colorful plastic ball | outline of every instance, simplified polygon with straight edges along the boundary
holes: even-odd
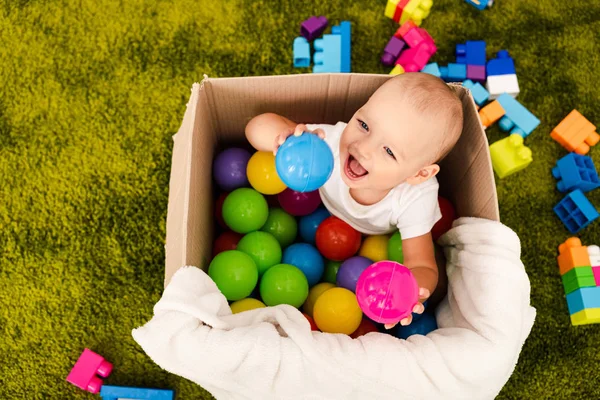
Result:
[[[440,196],[439,195],[438,200],[440,210],[442,215],[441,219],[436,222],[431,231],[432,237],[435,242],[441,235],[442,235],[452,228],[452,224],[456,218],[456,213],[454,207],[450,201]]]
[[[333,154],[328,144],[316,135],[308,133],[305,133],[299,136],[292,136],[288,137],[278,150],[275,159],[276,169],[283,182],[291,189],[301,192],[308,192],[316,190],[322,186],[329,178],[333,170],[334,162]]]
[[[418,302],[419,289],[416,280],[409,269],[403,265],[392,261],[380,261],[369,266],[362,274],[357,282],[356,295],[361,308],[368,317],[376,322],[387,324],[396,323],[411,314],[413,308]]]
[[[288,189],[286,189],[278,195],[278,199],[281,206],[285,211],[294,216],[303,216],[311,214],[318,208],[321,203],[321,199],[318,191],[308,192],[303,193]]]
[[[299,308],[305,301],[308,295],[309,288],[307,280],[304,274],[297,267],[286,264],[278,264],[268,269],[262,277],[260,285],[260,294],[265,304],[269,306],[275,306],[281,304],[287,304]]]
[[[208,273],[219,289],[229,301],[236,301],[248,297],[252,292],[258,281],[258,270],[255,263],[249,255],[237,250],[230,250],[218,254],[210,263]]]
[[[358,280],[361,275],[373,262],[368,258],[361,256],[354,256],[342,262],[337,274],[336,282],[337,286],[345,288],[353,292],[355,292]]]
[[[230,306],[233,314],[241,313],[242,312],[260,308],[266,308],[265,304],[258,300],[253,298],[246,298],[232,303]]]
[[[258,151],[253,154],[248,163],[247,170],[248,181],[254,189],[263,194],[270,195],[277,194],[283,191],[286,187],[278,175],[275,166],[275,156],[270,152],[262,151]]]
[[[325,266],[325,271],[322,280],[329,283],[336,284],[337,280],[337,274],[341,265],[341,261],[339,261],[327,260]]]
[[[377,327],[372,321],[368,319],[363,317],[363,318],[359,326],[356,331],[353,332],[350,336],[355,339],[368,333],[373,332],[379,332],[379,331]]]
[[[272,234],[261,231],[257,231],[246,234],[239,242],[237,246],[237,250],[241,251],[251,256],[258,268],[259,277],[262,276],[267,269],[277,264],[281,263],[282,257],[282,250],[280,245],[276,238]]]
[[[247,233],[258,230],[264,225],[267,220],[268,214],[268,207],[266,201],[262,195],[253,189],[247,188],[241,188],[233,191],[227,196],[223,204],[223,218],[228,227],[232,230],[239,233]]]
[[[215,216],[218,223],[221,228],[227,229],[227,226],[223,218],[222,211],[223,205],[225,200],[229,193],[221,193],[217,199],[215,203]]]
[[[419,319],[406,326],[402,326],[399,324],[396,326],[393,332],[395,337],[402,339],[406,339],[413,335],[426,335],[431,332],[438,328],[435,316],[431,313],[426,312]]]
[[[311,329],[311,331],[319,331],[319,330],[313,318],[308,315],[304,313],[302,313],[304,316],[308,321],[310,325]]]
[[[247,150],[239,148],[229,148],[217,155],[213,164],[213,174],[215,181],[220,188],[225,191],[231,191],[243,187],[247,187],[249,183],[246,174],[247,165],[251,155]]]
[[[240,234],[232,231],[226,231],[219,235],[214,242],[213,247],[213,254],[212,252],[213,257],[220,253],[224,251],[230,250],[234,250],[237,248],[238,242],[244,237]]]
[[[312,287],[309,291],[308,296],[302,308],[303,312],[311,316],[313,315],[314,304],[319,297],[326,291],[335,287],[335,285],[331,283],[326,282],[322,282]]]
[[[396,231],[388,241],[388,258],[390,261],[394,261],[402,264],[404,261],[402,243],[400,232]]]
[[[316,231],[318,227],[324,220],[330,216],[330,213],[324,208],[318,208],[317,210],[310,214],[300,218],[299,225],[300,236],[306,243],[315,244],[315,239]]]
[[[372,236],[369,236],[364,239],[359,251],[359,255],[367,258],[375,262],[389,259],[388,258],[388,245],[389,237],[385,235],[376,235]]]
[[[361,243],[361,234],[345,222],[335,216],[331,216],[323,221],[319,226],[316,232],[315,238],[317,247],[323,256],[331,260],[342,261],[356,254],[360,247]]]
[[[295,241],[298,229],[296,219],[281,209],[279,208],[271,208],[269,212],[267,220],[261,229],[263,231],[271,233],[278,241],[283,249]]]
[[[355,295],[350,291],[344,288],[333,288],[324,292],[317,300],[314,307],[313,317],[317,325],[321,331],[331,333],[341,333],[349,335],[356,331],[360,325],[363,316]]]
[[[323,275],[325,263],[323,258],[317,249],[312,245],[305,243],[295,243],[286,248],[283,253],[282,263],[293,265],[300,269],[303,272],[307,279],[309,286],[312,286],[318,283]]]

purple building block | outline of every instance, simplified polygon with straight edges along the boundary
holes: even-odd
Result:
[[[321,16],[317,17],[313,16],[301,23],[300,34],[305,37],[309,42],[316,38],[320,36],[324,31],[328,23],[327,17]]]
[[[467,79],[469,79],[475,82],[484,83],[485,83],[486,79],[486,69],[485,65],[467,65]]]
[[[401,52],[406,46],[405,41],[394,36],[392,36],[389,41],[384,50],[384,52],[381,57],[381,61],[384,65],[388,66],[392,66],[396,61],[399,57]]]

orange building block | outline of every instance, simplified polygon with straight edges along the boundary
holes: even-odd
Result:
[[[574,151],[579,154],[584,155],[588,153],[591,146],[596,145],[600,140],[600,136],[596,132],[596,127],[581,114],[577,110],[573,110],[557,125],[551,133],[551,137],[569,151]]]
[[[486,128],[490,126],[500,119],[506,113],[504,109],[498,101],[499,100],[495,100],[484,107],[479,111],[479,115],[482,125]]]
[[[583,246],[579,238],[572,237],[567,239],[564,243],[560,244],[558,249],[559,253],[557,259],[561,276],[570,270],[576,267],[591,266],[591,263],[587,249],[587,246]]]

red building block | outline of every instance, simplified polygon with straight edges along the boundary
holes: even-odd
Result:
[[[108,377],[112,371],[113,365],[98,354],[86,348],[82,353],[66,379],[70,383],[82,389],[94,394],[99,393],[103,382],[96,374],[104,378]]]

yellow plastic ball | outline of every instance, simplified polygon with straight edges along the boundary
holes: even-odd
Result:
[[[355,294],[348,289],[336,287],[325,291],[317,300],[314,307],[314,321],[322,332],[335,333],[341,333],[349,335],[355,331],[359,326],[362,320],[363,315],[357,300]]]
[[[326,291],[335,287],[335,285],[331,283],[325,282],[317,284],[310,289],[307,299],[303,306],[303,311],[307,314],[312,317],[313,313],[314,306],[318,298]]]
[[[263,194],[268,195],[273,195],[281,192],[287,188],[278,175],[276,170],[275,157],[271,152],[257,151],[253,155],[248,162],[247,167],[247,174],[249,182],[254,189]]]
[[[259,300],[252,298],[246,298],[233,302],[230,306],[233,314],[241,313],[242,312],[260,308],[264,308],[267,306]]]
[[[388,245],[389,237],[386,235],[377,235],[373,236],[369,236],[365,238],[359,251],[359,255],[367,258],[375,262],[389,259],[388,258]]]

